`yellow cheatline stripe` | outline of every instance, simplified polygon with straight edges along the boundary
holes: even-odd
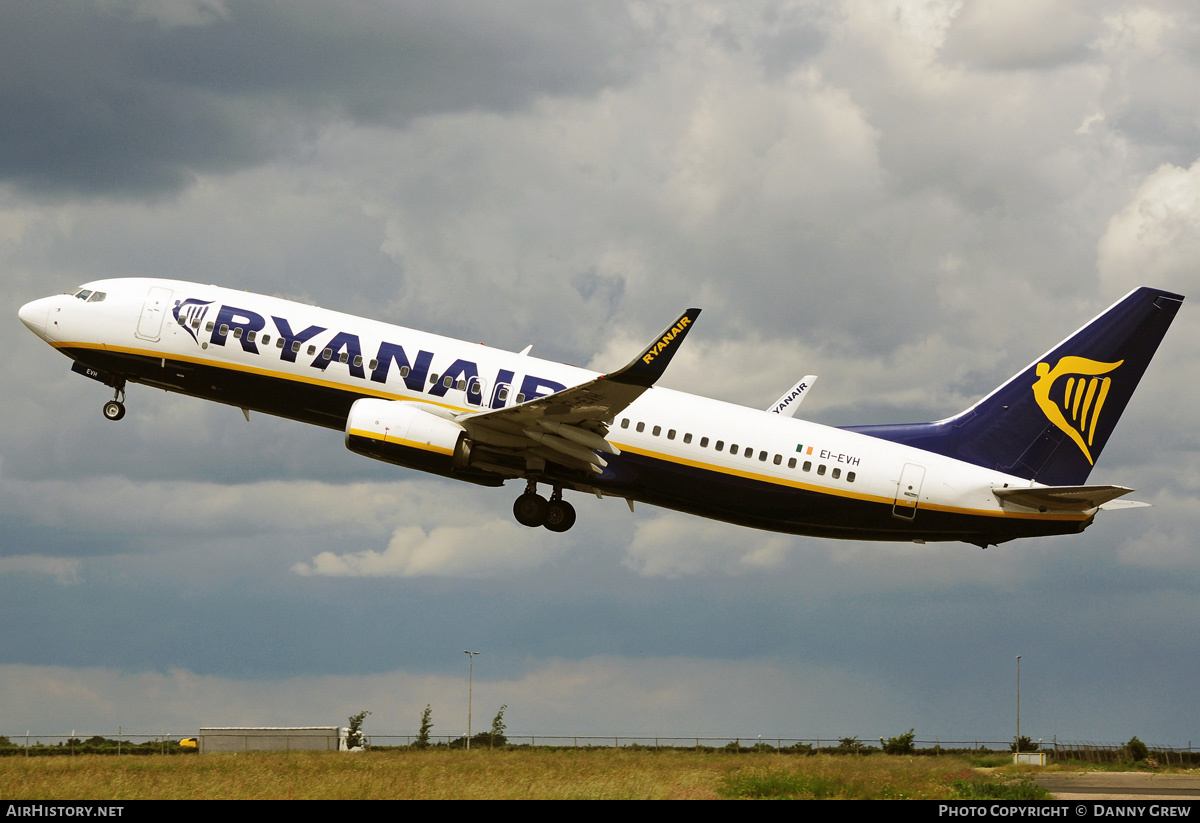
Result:
[[[414,398],[363,385],[342,383],[324,379],[295,374],[285,371],[262,368],[239,363],[174,353],[166,354],[152,350],[79,342],[57,342],[50,345],[60,349],[78,348],[143,356],[155,360],[165,360],[192,363],[217,368],[330,388],[360,395],[368,395],[384,399],[427,403],[456,411],[472,411],[489,410],[482,406],[478,408],[457,406],[424,398]]]
[[[365,386],[352,385],[238,363],[168,352],[165,359],[191,363],[319,386],[361,395],[368,395],[390,400],[428,403],[455,411],[482,411],[484,407],[477,409],[442,403],[424,398],[412,398]],[[610,440],[621,449],[655,459],[758,481],[864,501],[891,504],[896,501],[890,497],[882,497],[759,474],[647,450]],[[1011,517],[1031,519],[1047,519],[1082,520],[1088,516],[1080,514],[1061,514],[1023,513],[975,509],[927,504],[920,504],[923,509],[997,517]],[[59,349],[77,348],[129,354],[157,360],[164,359],[164,353],[151,350],[75,341],[58,341],[50,344]],[[413,441],[404,441],[406,445],[427,450],[441,451],[424,444],[418,444]],[[379,440],[384,439],[355,429],[357,435]],[[1102,404],[1108,387],[1103,388],[1098,406]]]
[[[845,489],[823,486],[740,470],[653,451],[610,440],[621,449],[650,458],[767,483],[786,486],[841,497],[890,505],[897,502],[894,498],[855,492]],[[1018,512],[957,507],[921,502],[917,508],[951,513],[1006,518],[1049,520],[1085,520],[1089,515],[1071,513],[1046,514],[1037,512]]]
[[[358,429],[351,429],[348,434],[388,444],[394,444],[431,452],[452,456],[454,451],[442,447],[392,436],[386,436],[382,434]]]

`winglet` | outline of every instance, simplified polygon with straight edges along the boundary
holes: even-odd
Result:
[[[635,386],[650,387],[661,377],[701,310],[697,308],[689,308],[651,344],[636,358],[619,370],[607,376],[609,380]]]

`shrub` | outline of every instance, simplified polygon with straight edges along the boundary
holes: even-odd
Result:
[[[914,741],[915,737],[915,729],[910,729],[907,733],[894,737],[888,739],[886,743],[881,740],[884,753],[889,754],[911,754],[915,753]]]
[[[365,738],[361,730],[364,719],[371,712],[364,710],[358,714],[348,718],[349,724],[346,740],[347,747],[351,749],[360,748],[364,746],[365,742]]]

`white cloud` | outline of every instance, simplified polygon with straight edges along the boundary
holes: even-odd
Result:
[[[796,538],[741,528],[669,512],[639,522],[632,541],[626,550],[624,565],[643,576],[672,578],[705,573],[736,573],[752,569],[758,570],[775,568],[782,564],[789,548],[796,543]]]
[[[1147,176],[1124,208],[1112,217],[1098,245],[1098,269],[1110,293],[1119,294],[1135,285],[1150,285],[1192,293],[1200,283],[1200,160],[1187,168],[1166,164]]]
[[[322,552],[308,562],[297,563],[291,570],[295,573],[304,576],[359,577],[410,577],[430,575],[472,578],[481,578],[519,573],[545,562],[554,556],[565,539],[555,534],[556,540],[547,539],[542,533],[521,527],[508,520],[496,520],[461,526],[439,526],[426,530],[418,526],[404,526],[396,529],[385,550],[346,553]]]
[[[16,555],[12,556],[0,557],[0,574],[31,574],[52,576],[59,585],[77,585],[81,579],[81,563],[78,559],[36,555]]]

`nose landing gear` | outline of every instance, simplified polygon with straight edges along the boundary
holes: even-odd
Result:
[[[549,501],[537,494],[535,480],[529,480],[525,492],[517,498],[513,506],[514,515],[518,522],[529,527],[543,526],[553,532],[565,532],[573,526],[576,520],[575,508],[561,497],[561,488],[555,487]]]
[[[113,399],[105,403],[103,407],[103,413],[106,419],[113,421],[121,420],[125,416],[126,410],[123,402],[125,398],[124,382],[116,386]]]

